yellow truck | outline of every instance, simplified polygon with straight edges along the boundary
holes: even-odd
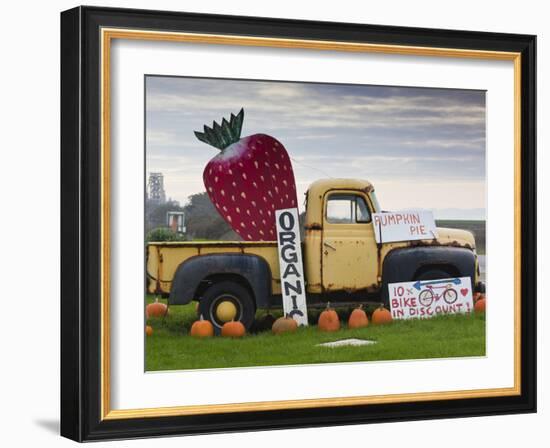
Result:
[[[400,242],[376,243],[372,214],[382,212],[373,187],[368,181],[355,179],[327,179],[313,182],[306,194],[305,233],[302,248],[308,308],[319,306],[329,301],[337,305],[348,305],[360,303],[388,303],[387,284],[395,282],[469,276],[476,289],[481,288],[474,236],[468,231],[438,227],[437,236],[432,239]],[[229,319],[239,320],[248,328],[253,322],[256,310],[282,307],[281,286],[277,242],[216,242],[150,242],[146,249],[147,292],[169,297],[169,305],[182,305],[198,300],[200,313],[218,329]]]

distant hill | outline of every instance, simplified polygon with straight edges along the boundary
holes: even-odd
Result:
[[[461,209],[457,208],[440,208],[438,209],[432,209],[433,212],[436,219],[441,220],[456,220],[454,219],[477,221],[477,220],[482,221],[486,219],[486,209],[484,208]]]

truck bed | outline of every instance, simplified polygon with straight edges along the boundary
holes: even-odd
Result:
[[[222,241],[206,241],[202,242],[191,241],[187,242],[149,242],[146,251],[147,285],[147,291],[152,294],[169,294],[173,277],[178,266],[187,259],[195,256],[214,253],[238,253],[258,255],[267,261],[270,267],[272,275],[272,289],[274,293],[280,293],[280,275],[276,241],[268,242]]]

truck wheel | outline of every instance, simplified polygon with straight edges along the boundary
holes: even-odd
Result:
[[[199,307],[200,313],[206,319],[212,322],[216,334],[219,334],[224,323],[232,320],[241,322],[248,331],[254,320],[255,314],[255,305],[250,293],[246,288],[235,282],[227,281],[223,281],[214,284],[208,288],[201,298]]]

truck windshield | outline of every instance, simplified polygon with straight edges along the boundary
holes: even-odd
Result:
[[[375,191],[374,190],[370,192],[370,198],[372,203],[374,207],[374,211],[379,214],[382,210],[378,201]]]

